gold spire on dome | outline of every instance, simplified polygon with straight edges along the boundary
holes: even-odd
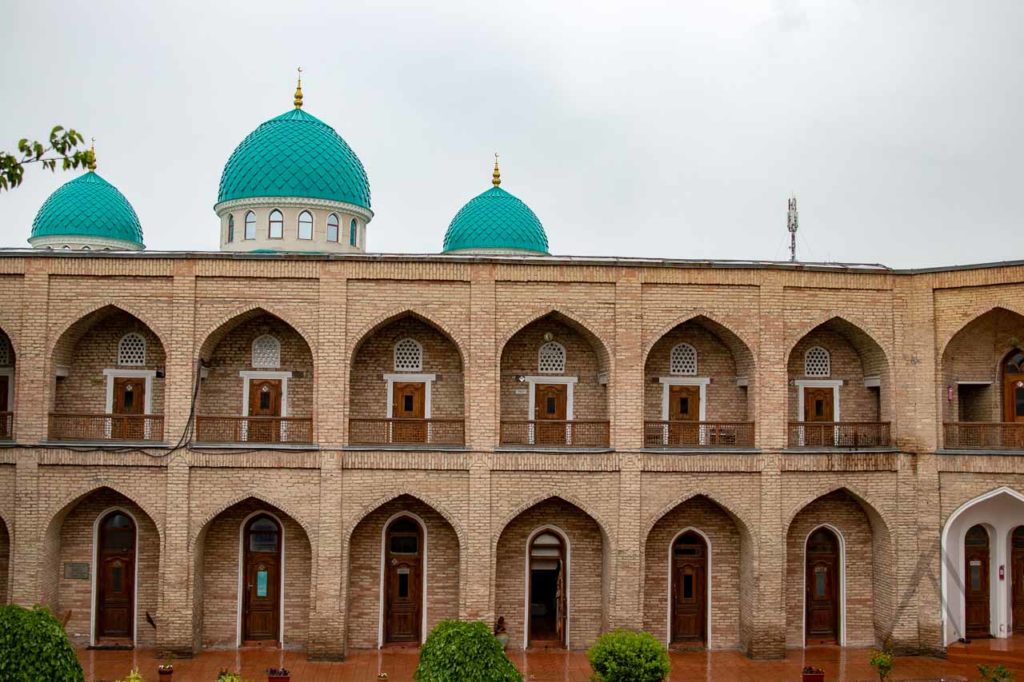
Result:
[[[501,182],[500,175],[500,171],[498,161],[499,154],[495,152],[495,163],[493,172],[492,177],[492,185],[496,187],[500,186]]]
[[[294,100],[294,105],[296,109],[302,109],[303,97],[301,86],[301,78],[302,68],[298,66],[298,79],[297,86],[295,91]]]
[[[88,155],[87,167],[90,172],[94,172],[97,167],[96,161],[95,146],[95,138],[91,138],[92,143],[89,150]]]

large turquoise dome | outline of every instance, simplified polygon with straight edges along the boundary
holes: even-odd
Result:
[[[496,169],[495,186],[470,200],[456,215],[449,226],[444,239],[443,252],[467,251],[486,252],[523,252],[548,254],[548,242],[544,228],[534,212],[520,199],[500,188]]]
[[[41,207],[34,221],[29,241],[33,246],[54,247],[66,242],[98,248],[144,249],[142,230],[135,210],[119,190],[92,170],[58,188]]]
[[[368,178],[362,163],[346,142],[333,128],[298,107],[262,124],[242,141],[232,154],[224,168],[220,182],[218,203],[234,200],[267,197],[295,197],[321,199],[352,204],[369,210],[371,205]]]

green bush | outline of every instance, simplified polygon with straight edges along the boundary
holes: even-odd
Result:
[[[0,607],[0,680],[7,682],[36,682],[40,680],[58,680],[70,682],[84,681],[84,674],[73,649],[61,625],[48,609],[38,606],[31,609],[12,605]]]
[[[1002,665],[989,666],[983,665],[978,665],[977,667],[981,676],[981,682],[1013,682],[1015,678],[1013,674]]]
[[[599,682],[661,682],[667,678],[671,668],[668,654],[664,646],[649,633],[624,630],[617,630],[602,635],[586,653],[594,673],[593,679]]]
[[[469,680],[476,682],[522,682],[522,676],[506,656],[501,645],[486,624],[479,621],[465,622],[454,620],[446,620],[440,622],[431,632],[421,650],[419,663],[413,678],[419,682],[465,682]]]

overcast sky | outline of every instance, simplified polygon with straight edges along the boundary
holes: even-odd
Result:
[[[368,230],[369,251],[438,252],[450,219],[467,200],[488,188],[494,151],[501,152],[503,187],[527,202],[543,222],[554,254],[740,259],[786,259],[786,198],[795,192],[800,206],[800,259],[879,263],[903,268],[1024,258],[1024,1],[820,0],[621,2],[512,1],[358,2],[60,2],[3,0],[0,32],[6,58],[0,70],[0,148],[11,151],[20,137],[44,137],[55,122],[96,137],[99,172],[125,194],[138,212],[149,250],[217,250],[216,198],[221,170],[236,145],[260,123],[291,108],[296,66],[302,65],[305,109],[335,127],[359,155],[369,174],[375,217]],[[51,191],[75,176],[32,169],[22,187],[0,195],[0,246],[24,247],[36,211]]]

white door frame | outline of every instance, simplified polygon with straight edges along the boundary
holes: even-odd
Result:
[[[527,649],[529,644],[530,617],[531,578],[530,571],[531,561],[530,548],[535,537],[544,532],[551,532],[559,536],[565,545],[565,561],[564,565],[566,594],[565,599],[566,606],[565,621],[565,649],[570,651],[570,640],[572,607],[571,596],[571,546],[568,535],[561,527],[551,524],[545,524],[534,529],[527,537],[526,544],[525,560],[523,649]]]
[[[387,418],[391,420],[394,416],[393,411],[393,387],[396,382],[425,383],[424,410],[424,419],[430,419],[432,412],[432,384],[436,378],[436,374],[430,373],[387,373],[383,375],[384,379],[387,383],[386,394],[386,410]]]
[[[844,380],[840,379],[798,379],[793,382],[798,389],[798,412],[796,421],[803,422],[805,410],[805,398],[804,389],[809,387],[820,388],[833,388],[833,421],[837,422],[841,421],[840,414],[840,387],[844,384]]]
[[[570,421],[574,420],[574,386],[578,381],[578,376],[557,376],[532,375],[523,377],[529,385],[528,412],[527,421],[535,421],[536,393],[536,386],[539,384],[544,384],[567,385],[566,419]]]
[[[97,598],[97,584],[100,522],[108,515],[114,512],[121,512],[131,518],[135,529],[135,536],[133,576],[133,607],[132,642],[133,646],[137,644],[138,614],[138,571],[140,554],[139,549],[139,527],[137,519],[133,513],[122,506],[115,505],[101,511],[93,521],[92,544],[93,544],[92,557],[90,609],[90,646],[96,646],[96,621],[98,617]]]
[[[427,635],[427,616],[428,602],[427,598],[428,586],[428,545],[427,526],[421,517],[414,513],[406,511],[399,511],[388,518],[382,526],[379,590],[380,590],[377,645],[379,649],[384,646],[384,625],[386,606],[386,586],[385,582],[387,546],[387,530],[393,521],[404,516],[411,518],[417,522],[420,527],[423,543],[422,551],[421,588],[421,624],[420,643],[424,643]]]
[[[712,592],[711,588],[712,582],[712,545],[709,536],[701,530],[692,526],[688,526],[676,533],[669,542],[668,550],[667,613],[667,627],[665,639],[666,647],[672,644],[672,611],[673,551],[674,544],[683,535],[688,532],[694,532],[702,537],[706,545],[706,562],[705,589],[706,595],[705,636],[705,646],[706,650],[711,650],[712,616]]]
[[[802,597],[801,601],[802,607],[802,647],[806,647],[807,638],[806,623],[806,609],[807,593],[806,589],[807,565],[807,543],[814,532],[822,528],[826,528],[835,534],[838,540],[839,548],[839,557],[838,555],[840,588],[838,592],[839,608],[838,626],[839,630],[837,638],[839,646],[846,646],[846,562],[845,539],[841,531],[834,525],[827,523],[821,523],[813,527],[807,534],[803,542],[803,556],[801,565],[802,577]]]
[[[280,562],[279,571],[280,575],[279,596],[279,624],[277,641],[283,650],[285,643],[284,639],[285,625],[285,526],[281,519],[275,514],[268,510],[262,509],[251,513],[242,520],[239,527],[239,542],[238,565],[236,636],[236,646],[241,646],[243,634],[242,616],[243,606],[243,593],[245,562],[245,529],[249,521],[253,518],[260,515],[266,515],[274,519],[280,530]]]

